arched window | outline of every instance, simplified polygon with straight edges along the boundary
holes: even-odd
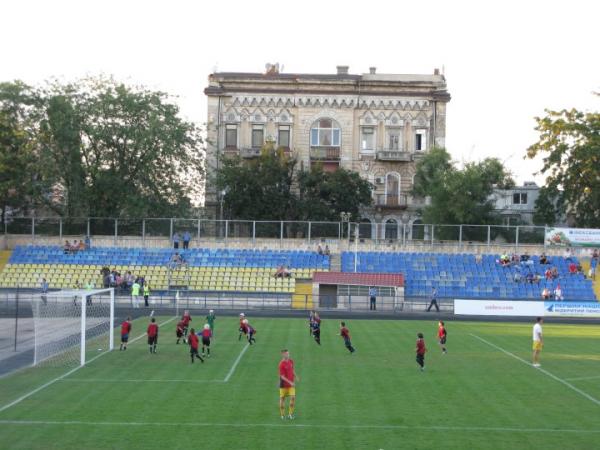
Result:
[[[394,219],[388,219],[385,223],[385,239],[397,239],[398,237],[398,225],[396,220]]]
[[[391,206],[399,206],[400,190],[400,176],[396,173],[393,172],[386,174],[385,191],[386,205]]]
[[[315,122],[311,128],[310,133],[310,143],[311,147],[340,147],[341,143],[341,130],[338,123],[331,119],[324,118]]]
[[[412,240],[424,240],[425,234],[425,229],[423,223],[421,219],[417,219],[413,221],[412,228]]]

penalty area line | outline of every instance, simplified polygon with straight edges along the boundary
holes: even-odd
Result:
[[[567,381],[561,378],[538,366],[536,369],[549,377],[562,384],[594,403],[600,407],[600,400],[599,400],[576,387]],[[512,353],[482,338],[474,334],[469,334],[473,337],[484,343],[529,366],[533,368],[533,365],[527,361]]]
[[[84,421],[54,421],[32,420],[0,420],[0,425],[38,426],[42,425],[53,426],[97,426],[130,427],[213,427],[238,428],[289,428],[308,429],[312,428],[319,429],[343,429],[354,430],[358,429],[428,431],[447,432],[451,431],[464,432],[480,432],[535,433],[539,432],[558,433],[600,434],[600,429],[576,429],[554,428],[524,428],[514,427],[440,426],[398,425],[362,424],[358,425],[328,424],[276,423],[217,423],[195,422],[106,422]]]
[[[39,387],[33,390],[11,402],[1,407],[0,408],[0,413],[1,413],[13,406],[14,406],[26,399],[48,387],[59,381],[63,380],[70,375],[74,373],[84,366],[77,366],[64,374],[60,376],[55,378]],[[107,351],[95,356],[85,363],[87,365],[91,363],[100,357],[111,352]],[[144,333],[130,341],[132,343],[146,336],[146,333]],[[176,318],[172,316],[172,318],[164,322],[159,325],[160,326],[164,325],[174,320]],[[114,328],[109,331],[114,333]]]
[[[235,370],[241,359],[244,354],[250,346],[250,344],[247,344],[241,351],[228,373],[223,381],[225,383],[227,383],[235,371]]]
[[[169,383],[174,383],[178,382],[185,383],[223,383],[223,380],[205,380],[183,379],[98,379],[76,378],[66,378],[59,381],[65,382],[98,383],[109,383],[113,384],[124,383],[139,383],[146,382]]]

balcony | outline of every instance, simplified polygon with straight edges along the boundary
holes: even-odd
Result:
[[[329,161],[340,161],[340,147],[310,147],[310,157],[312,160]]]
[[[387,150],[377,150],[377,159],[383,161],[391,161],[410,162],[412,159],[412,155],[410,152],[395,150],[385,149]]]
[[[240,151],[240,156],[247,159],[256,158],[260,156],[261,150],[262,149],[258,148],[251,147],[249,148],[242,148]]]
[[[377,194],[375,201],[375,206],[379,208],[386,209],[406,209],[408,205],[408,199],[407,195]]]

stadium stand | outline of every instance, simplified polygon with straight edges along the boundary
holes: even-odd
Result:
[[[170,264],[174,249],[151,249],[108,247],[98,247],[72,254],[64,254],[63,248],[55,246],[17,246],[13,252],[6,266],[0,274],[0,287],[13,287],[17,286],[33,288],[39,287],[42,276],[47,279],[51,288],[73,288],[78,281],[83,285],[91,281],[97,287],[102,285],[101,269],[105,266],[123,273],[130,271],[137,276],[143,276],[154,290],[168,290],[172,271]],[[329,257],[306,251],[249,250],[214,249],[192,249],[178,252],[184,257],[187,287],[191,290],[201,291],[294,293],[296,279],[310,279],[314,270],[329,271]],[[290,277],[274,277],[277,267],[284,265],[292,272]]]
[[[425,297],[430,295],[433,287],[437,289],[437,297],[448,298],[484,299],[488,298],[501,299],[540,299],[542,290],[547,287],[552,293],[559,283],[565,300],[582,301],[597,301],[591,281],[581,273],[570,274],[568,266],[571,261],[566,261],[564,257],[552,256],[550,265],[540,265],[538,256],[532,256],[529,264],[520,264],[505,266],[499,264],[499,255],[482,255],[481,261],[477,262],[474,254],[404,253],[376,252],[358,252],[357,272],[370,273],[402,273],[405,277],[405,297]],[[342,257],[342,272],[354,272],[354,252],[343,252]],[[528,271],[541,277],[539,283],[529,283],[525,281],[515,282],[515,274],[518,270],[524,279]],[[548,267],[557,267],[559,275],[558,279],[546,280],[544,273]],[[578,263],[577,259],[573,257],[573,262]]]

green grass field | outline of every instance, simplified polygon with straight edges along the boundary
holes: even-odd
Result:
[[[144,338],[132,343],[127,351],[107,353],[77,371],[0,412],[0,448],[21,449],[173,449],[396,449],[400,448],[487,449],[545,449],[598,448],[600,436],[600,383],[598,341],[600,330],[597,326],[545,324],[542,370],[530,367],[531,324],[447,322],[449,354],[442,355],[434,338],[437,322],[405,321],[347,320],[357,352],[350,356],[337,334],[339,321],[323,320],[321,348],[309,337],[306,319],[250,319],[257,329],[257,344],[244,350],[248,344],[238,341],[237,319],[219,317],[217,321],[213,355],[205,364],[190,364],[187,346],[175,345],[174,319],[161,328],[158,355],[149,354]],[[278,410],[278,364],[283,347],[289,348],[301,380],[297,387],[297,419],[281,421]],[[67,371],[64,368],[46,367],[27,370],[0,380],[0,408]],[[416,332],[424,332],[428,349],[425,373],[420,373],[413,358]],[[147,323],[146,319],[134,322],[133,337],[141,335]]]

